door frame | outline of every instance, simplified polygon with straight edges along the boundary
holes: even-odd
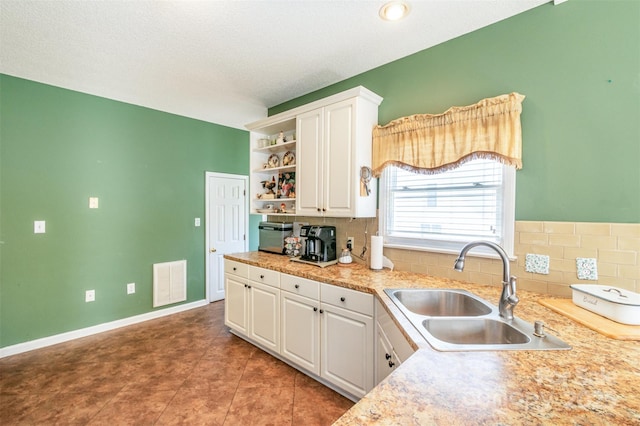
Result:
[[[245,233],[246,237],[244,241],[244,251],[249,251],[249,204],[246,192],[248,189],[248,176],[242,175],[205,171],[205,245],[204,249],[205,267],[205,299],[209,304],[210,294],[210,272],[209,258],[208,254],[210,245],[209,228],[210,230],[209,217],[209,194],[211,189],[209,183],[210,178],[223,178],[243,180],[245,189],[245,210],[244,219]]]

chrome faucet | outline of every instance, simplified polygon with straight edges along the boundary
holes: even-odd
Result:
[[[510,269],[508,256],[502,247],[492,242],[486,241],[474,241],[464,246],[455,262],[454,267],[455,271],[463,271],[466,253],[473,248],[477,246],[486,246],[491,248],[499,254],[503,263],[503,278],[502,283],[503,287],[499,303],[499,315],[507,320],[513,320],[513,310],[519,301],[516,292],[516,276],[510,276]]]

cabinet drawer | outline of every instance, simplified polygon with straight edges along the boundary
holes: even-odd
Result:
[[[281,274],[281,289],[286,291],[313,299],[318,301],[320,293],[320,284],[319,282],[299,277],[287,274]]]
[[[280,272],[276,271],[257,267],[251,266],[249,268],[249,279],[253,281],[259,282],[264,284],[279,288],[280,286]]]
[[[225,273],[227,273],[246,278],[248,277],[248,273],[249,265],[242,263],[225,259],[224,264],[224,269]]]
[[[374,306],[373,301],[374,299],[372,294],[361,292],[354,290],[328,284],[322,283],[320,293],[322,302],[371,316],[373,315]]]

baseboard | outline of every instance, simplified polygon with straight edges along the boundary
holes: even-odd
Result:
[[[42,338],[5,347],[0,349],[0,358],[2,358],[37,349],[104,332],[158,318],[174,314],[196,308],[208,305],[210,303],[205,299],[168,308],[154,311],[102,324],[72,331]]]

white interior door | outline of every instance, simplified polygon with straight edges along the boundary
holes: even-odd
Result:
[[[206,277],[207,299],[211,302],[225,298],[224,289],[224,271],[223,258],[224,254],[248,251],[247,229],[248,223],[248,216],[246,202],[247,176],[243,176],[206,172]]]

